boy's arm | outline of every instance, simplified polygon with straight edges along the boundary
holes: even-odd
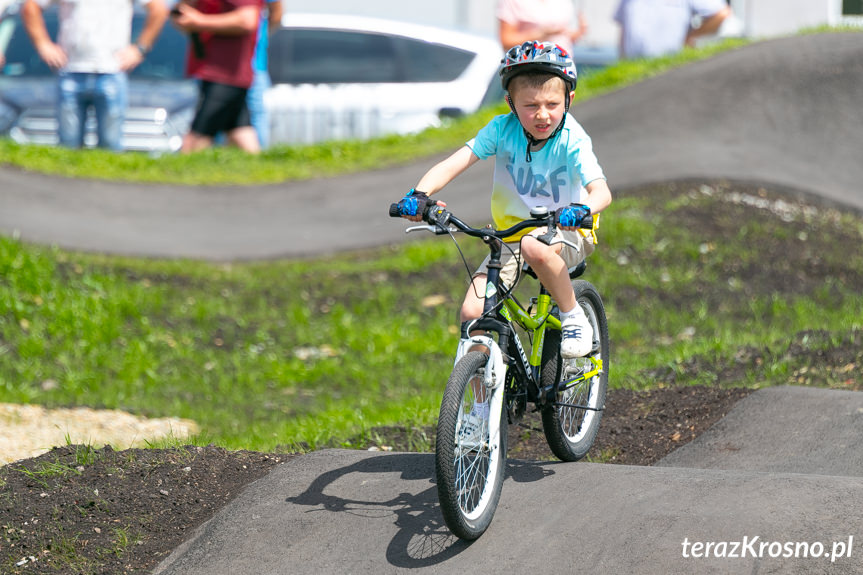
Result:
[[[584,204],[572,204],[569,206],[558,209],[559,224],[562,229],[570,231],[574,231],[580,227],[580,223],[586,218],[599,213],[611,204],[612,198],[607,182],[604,178],[599,178],[592,181],[585,186],[587,193],[587,197]]]
[[[589,182],[585,188],[588,194],[586,204],[590,209],[592,214],[597,214],[609,206],[612,201],[612,197],[610,189],[605,179],[601,178]]]
[[[463,146],[449,157],[432,167],[420,180],[415,189],[423,192],[430,196],[439,191],[459,175],[479,160],[479,159],[468,146]]]

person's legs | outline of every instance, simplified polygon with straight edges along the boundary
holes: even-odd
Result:
[[[128,79],[126,74],[95,74],[94,105],[97,123],[98,147],[118,151],[122,150],[123,125],[128,103]]]
[[[460,311],[460,319],[462,323],[479,318],[482,314],[484,305],[484,296],[488,277],[484,274],[477,274],[469,286]]]
[[[199,91],[195,114],[189,131],[184,137],[180,152],[185,153],[195,152],[211,147],[217,134],[221,131],[224,120],[222,112],[224,105],[218,89],[218,85],[208,81],[200,81],[199,86]]]
[[[72,148],[83,148],[87,106],[86,99],[84,98],[85,84],[84,74],[59,73],[57,86],[58,94],[57,114],[59,142],[61,146]]]
[[[250,153],[258,153],[261,149],[258,134],[252,126],[243,126],[228,132],[228,140],[241,149]]]
[[[578,305],[567,269],[578,264],[585,257],[588,247],[592,248],[592,243],[585,241],[581,234],[563,232],[568,240],[578,245],[581,249],[577,250],[563,244],[553,244],[549,246],[530,236],[525,237],[522,242],[522,252],[525,259],[534,270],[542,283],[546,287],[559,308],[562,328],[561,354],[566,358],[582,357],[588,354],[592,348],[593,330],[582,308]]]
[[[460,314],[462,322],[479,318],[484,310],[487,281],[488,264],[491,256],[487,256],[475,273],[464,299]],[[519,243],[513,243],[504,244],[501,255],[501,268],[499,273],[500,281],[503,286],[513,287],[520,280],[520,269],[524,262]]]
[[[233,128],[227,133],[228,141],[242,150],[251,153],[259,153],[261,149],[259,136],[252,124],[252,118],[248,104],[248,91],[242,91],[242,99],[234,101],[234,106],[231,110],[231,115],[233,119]]]
[[[193,132],[189,132],[184,136],[181,148],[181,153],[188,153],[206,149],[212,146],[213,142],[213,138],[209,136]]]
[[[186,153],[200,150],[211,146],[216,135],[220,132],[226,132],[228,140],[244,150],[255,153],[260,150],[257,134],[251,126],[246,102],[247,90],[239,87],[202,81],[196,115],[191,126],[190,133],[185,136],[181,152]]]
[[[522,252],[524,259],[536,273],[540,281],[546,288],[562,311],[572,310],[575,306],[575,295],[569,278],[568,267],[560,255],[562,244],[546,245],[530,235],[522,239]]]

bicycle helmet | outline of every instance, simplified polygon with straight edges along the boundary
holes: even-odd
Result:
[[[544,71],[561,77],[567,84],[570,91],[575,91],[577,83],[577,70],[573,59],[565,49],[554,43],[529,41],[508,50],[501,62],[499,73],[503,89],[507,91],[509,83],[516,75],[530,71]]]
[[[513,102],[508,92],[508,87],[512,79],[518,75],[529,72],[546,72],[557,76],[564,80],[566,87],[564,118],[570,107],[570,93],[576,89],[577,81],[577,70],[573,59],[565,49],[554,43],[546,42],[529,41],[508,50],[501,62],[499,73],[503,89],[507,92],[506,99],[513,113],[517,115]],[[524,133],[528,141],[526,155],[526,161],[531,162],[531,146],[555,138],[563,128],[563,119],[552,134],[544,140],[538,140],[525,129]]]

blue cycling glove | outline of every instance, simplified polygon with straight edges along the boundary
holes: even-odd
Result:
[[[591,217],[591,210],[587,205],[581,204],[571,204],[568,206],[557,209],[557,217],[558,225],[562,227],[581,227],[582,223],[586,219]]]
[[[398,204],[399,216],[422,216],[426,207],[433,202],[426,193],[412,189]]]

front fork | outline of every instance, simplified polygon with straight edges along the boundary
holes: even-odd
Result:
[[[483,385],[489,397],[489,446],[491,450],[499,449],[501,442],[501,433],[507,433],[506,425],[501,426],[501,420],[505,392],[504,385],[507,367],[498,343],[493,338],[486,335],[476,335],[460,340],[454,364],[458,363],[465,355],[475,347],[481,346],[487,348],[489,357],[485,369]]]

